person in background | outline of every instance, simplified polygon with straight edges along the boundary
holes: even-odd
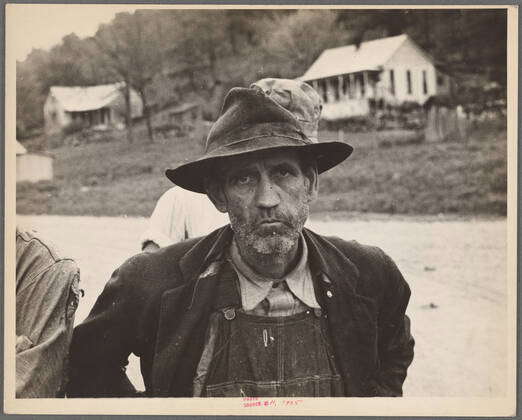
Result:
[[[66,384],[66,375],[69,347],[72,335],[75,314],[79,301],[80,292],[79,285],[80,274],[76,263],[71,259],[60,256],[57,251],[38,237],[36,233],[17,227],[16,232],[16,398],[50,398],[63,396]]]
[[[141,246],[143,251],[150,252],[168,246],[186,239],[202,236],[228,223],[228,219],[226,215],[217,211],[212,203],[205,194],[199,194],[177,187],[172,187],[160,197],[149,219],[149,225],[147,229],[141,236]]]
[[[353,148],[344,142],[318,140],[317,129],[322,106],[320,96],[306,83],[282,79],[263,79],[246,88],[234,88],[227,94],[220,116],[209,131],[205,151],[200,158],[166,171],[167,177],[178,187],[208,195],[218,210],[229,215],[230,223],[204,237],[180,242],[151,253],[141,253],[131,258],[115,271],[86,320],[75,328],[71,348],[71,377],[68,390],[69,397],[110,397],[139,396],[126,375],[125,368],[130,353],[138,355],[147,397],[324,397],[401,396],[403,383],[413,356],[414,344],[406,311],[410,296],[410,288],[392,259],[379,248],[337,238],[319,235],[304,227],[312,202],[317,198],[319,175],[344,161],[352,153]]]

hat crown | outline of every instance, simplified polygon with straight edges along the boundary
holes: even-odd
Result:
[[[307,83],[288,79],[266,78],[253,83],[250,87],[256,89],[260,89],[271,99],[282,107],[296,118],[304,134],[314,143],[318,141],[318,125],[323,105],[322,100],[318,93]]]
[[[207,152],[223,146],[233,141],[255,137],[280,135],[292,137],[306,143],[317,143],[318,124],[322,108],[322,99],[311,86],[303,82],[287,79],[265,78],[251,84],[249,88],[232,88],[225,98],[219,117],[210,130],[207,138],[206,147]]]

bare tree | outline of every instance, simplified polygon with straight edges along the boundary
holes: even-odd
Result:
[[[151,120],[151,112],[147,95],[147,87],[152,81],[155,75],[161,70],[162,56],[162,48],[161,41],[158,36],[157,24],[154,13],[139,10],[134,13],[118,13],[110,25],[101,25],[93,39],[104,55],[108,64],[121,78],[125,85],[124,92],[126,107],[126,119],[128,130],[129,141],[132,141],[132,122],[130,88],[134,88],[142,100],[149,141],[154,142],[153,130]]]

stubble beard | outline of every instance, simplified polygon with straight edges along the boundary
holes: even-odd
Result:
[[[290,218],[286,217],[283,225],[278,227],[264,228],[253,225],[230,213],[229,212],[230,223],[235,235],[235,239],[241,254],[253,258],[260,258],[264,260],[276,259],[284,256],[290,252],[296,245],[309,214],[309,205],[303,204],[298,210],[295,216]]]

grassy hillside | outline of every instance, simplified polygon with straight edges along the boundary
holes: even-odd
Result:
[[[441,143],[426,143],[419,137],[407,132],[385,132],[345,133],[344,140],[354,146],[355,152],[345,163],[320,176],[320,199],[312,206],[315,212],[333,211],[422,214],[504,215],[506,211],[506,128],[492,123],[471,131],[466,141],[449,141]],[[35,184],[21,183],[17,185],[17,211],[21,214],[115,215],[149,216],[157,199],[171,185],[164,175],[165,168],[197,155],[201,148],[200,135],[192,139],[179,138],[168,140],[159,140],[152,144],[137,141],[130,145],[121,137],[110,142],[61,147],[52,151],[55,158],[55,181]],[[320,134],[322,139],[337,139],[337,133],[324,131]]]

